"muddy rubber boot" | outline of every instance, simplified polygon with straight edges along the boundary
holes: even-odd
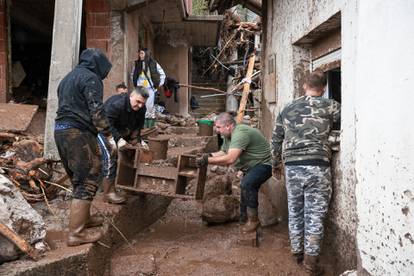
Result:
[[[92,243],[97,241],[103,236],[102,232],[91,232],[91,233],[84,231],[86,223],[90,216],[90,208],[91,202],[87,200],[72,199],[70,210],[69,230],[67,242],[67,246],[76,246],[87,243]]]
[[[311,276],[316,276],[323,275],[324,271],[323,269],[319,264],[319,256],[314,256],[306,255],[305,253],[304,260],[304,267],[306,272]]]
[[[90,228],[94,227],[101,226],[103,225],[104,219],[102,216],[95,215],[91,215],[93,216],[90,216],[85,225],[86,228]]]
[[[248,206],[247,211],[247,218],[248,218],[247,222],[242,228],[242,232],[245,233],[251,233],[255,231],[256,231],[260,224],[258,217],[258,213],[257,208],[249,208]]]
[[[304,258],[304,254],[302,253],[292,253],[292,256],[295,263],[299,264],[299,265],[303,263]]]
[[[114,204],[120,204],[125,202],[126,200],[126,198],[125,197],[121,195],[116,193],[115,189],[115,185],[114,180],[106,179],[108,178],[103,178],[103,185],[104,199],[103,197],[104,202],[106,202]]]

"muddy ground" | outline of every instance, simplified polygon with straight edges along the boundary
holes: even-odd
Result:
[[[115,251],[111,261],[111,270],[106,273],[115,276],[130,275],[306,275],[301,267],[297,266],[291,258],[288,240],[287,224],[281,224],[263,228],[260,247],[256,248],[239,242],[239,227],[237,223],[230,223],[222,225],[210,226],[204,225],[200,218],[200,207],[197,202],[191,201],[174,200],[169,207],[167,213],[157,222],[130,240],[132,247],[126,244]],[[326,269],[325,275],[335,275],[329,253],[325,255],[322,261]]]

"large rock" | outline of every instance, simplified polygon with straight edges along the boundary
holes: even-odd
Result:
[[[276,188],[272,181],[268,181],[263,183],[259,191],[258,197],[259,203],[258,211],[259,215],[259,219],[262,226],[266,226],[275,224],[282,220],[281,210],[273,203],[274,197],[278,194],[275,192]]]
[[[0,174],[0,222],[7,226],[28,242],[36,247],[38,247],[44,243],[42,242],[46,235],[46,231],[45,224],[41,216],[29,205],[15,185],[10,182],[7,178]],[[17,259],[19,257],[20,251],[9,241],[0,235],[0,264],[4,262]]]
[[[203,221],[210,223],[222,223],[234,221],[238,219],[239,215],[239,199],[231,195],[218,195],[214,196],[205,198],[203,203],[202,216]]]

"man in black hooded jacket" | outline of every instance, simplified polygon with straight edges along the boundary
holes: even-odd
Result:
[[[106,56],[98,49],[86,49],[81,54],[79,64],[63,78],[58,87],[58,109],[55,121],[55,140],[59,154],[66,171],[70,178],[73,186],[72,199],[70,210],[69,231],[67,243],[70,247],[99,240],[102,236],[102,232],[85,232],[84,228],[102,225],[103,219],[99,217],[90,216],[90,206],[98,187],[101,169],[99,150],[97,142],[97,132],[103,133],[109,141],[114,141],[109,130],[110,126],[104,114],[103,101],[103,80],[108,74],[112,66]],[[115,150],[116,146],[110,147]]]

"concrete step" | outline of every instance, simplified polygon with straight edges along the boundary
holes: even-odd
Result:
[[[113,250],[126,242],[110,223],[106,222],[102,228],[105,236],[101,239],[102,245],[98,243],[84,245],[73,247],[67,247],[65,243],[65,232],[55,232],[51,231],[49,235],[49,242],[52,246],[53,250],[47,252],[43,258],[36,262],[24,259],[12,262],[6,263],[0,266],[0,275],[34,275],[57,275],[61,276],[68,275],[103,275],[105,271],[110,270],[110,258]],[[108,219],[112,220],[117,228],[125,235],[127,239],[132,237],[159,219],[166,211],[166,210],[172,199],[161,196],[151,195],[129,195],[127,203],[123,205],[116,205],[104,203],[101,196],[97,196],[93,202],[92,212],[98,211]]]

